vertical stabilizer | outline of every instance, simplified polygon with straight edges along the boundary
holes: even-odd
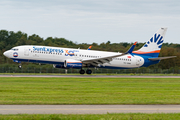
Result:
[[[164,42],[164,38],[167,30],[167,28],[160,28],[153,36],[150,40],[146,42],[146,43],[143,47],[136,51],[133,51],[134,54],[140,54],[149,56],[154,57],[158,57],[163,43]]]

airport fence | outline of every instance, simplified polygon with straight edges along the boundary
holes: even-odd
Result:
[[[108,69],[98,68],[96,69],[90,69],[92,70],[94,74],[180,74],[180,69],[176,68],[164,69],[158,69],[160,68],[155,69],[145,68],[129,69],[119,69],[121,70],[113,69]],[[79,73],[79,69],[61,69],[50,67],[23,67],[20,69],[17,67],[0,67],[0,73],[56,73],[63,74],[67,73],[70,74],[74,74]]]

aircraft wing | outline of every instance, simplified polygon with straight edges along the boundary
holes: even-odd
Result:
[[[110,63],[108,62],[112,61],[113,58],[118,57],[125,55],[127,55],[123,53],[121,54],[116,55],[112,56],[109,56],[100,58],[92,59],[88,59],[82,60],[82,63],[85,64],[91,64],[95,66],[99,65],[97,64],[101,64],[101,65],[105,63]]]
[[[113,60],[113,58],[122,56],[126,55],[130,53],[132,53],[132,51],[133,51],[135,46],[137,42],[135,42],[130,48],[127,52],[118,54],[116,55],[104,57],[92,59],[86,59],[82,60],[82,63],[85,64],[90,64],[96,66],[98,66],[98,64],[103,65],[101,64],[108,63]]]

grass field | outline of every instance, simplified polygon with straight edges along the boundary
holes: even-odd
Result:
[[[180,104],[180,78],[26,78],[0,77],[0,104]]]
[[[126,114],[120,113],[122,114],[111,114],[93,115],[61,115],[63,114],[57,115],[54,114],[50,115],[29,115],[25,114],[19,115],[0,115],[0,119],[3,120],[179,120],[180,118],[180,113],[170,114],[148,114],[132,113]]]

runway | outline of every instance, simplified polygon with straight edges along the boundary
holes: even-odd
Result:
[[[99,114],[116,113],[180,113],[180,105],[0,105],[0,114]]]
[[[133,75],[0,75],[0,77],[48,77],[52,78],[53,77],[57,77],[61,78],[62,77],[77,78],[180,78],[180,76],[145,76],[141,75],[143,76]]]

